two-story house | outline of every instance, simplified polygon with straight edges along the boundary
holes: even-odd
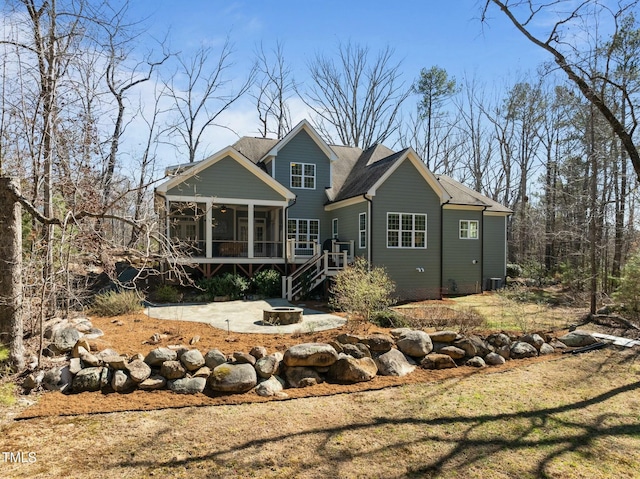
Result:
[[[170,178],[156,189],[156,198],[168,239],[175,247],[175,254],[168,261],[196,266],[206,277],[228,271],[242,272],[250,277],[262,268],[275,268],[283,274],[283,295],[292,299],[299,291],[303,276],[307,287],[314,286],[338,271],[356,255],[365,257],[371,265],[384,266],[395,283],[398,297],[402,299],[439,298],[446,294],[469,294],[494,287],[504,279],[506,272],[506,226],[511,210],[446,176],[433,174],[411,148],[395,152],[381,145],[375,145],[363,151],[359,148],[328,145],[307,121],[302,121],[281,140],[245,137],[202,161],[170,168]]]

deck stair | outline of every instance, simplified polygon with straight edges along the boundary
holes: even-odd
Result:
[[[349,262],[349,251],[344,251],[330,252],[326,250],[315,255],[302,265],[292,274],[283,278],[283,297],[290,301],[301,297],[303,293],[310,291],[319,285],[329,277],[334,276],[346,266]]]

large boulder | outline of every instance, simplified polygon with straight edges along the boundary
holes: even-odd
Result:
[[[154,367],[160,367],[164,361],[175,361],[177,358],[177,352],[168,348],[160,347],[162,348],[156,348],[150,351],[147,355],[144,360],[149,366]]]
[[[284,387],[284,381],[276,375],[274,375],[269,378],[261,382],[256,386],[255,391],[257,395],[264,397],[278,396],[279,397],[288,397],[283,391]]]
[[[238,393],[243,393],[249,391],[257,385],[257,375],[254,367],[250,364],[236,364],[226,363],[218,366],[213,369],[208,379],[210,387],[215,391]]]
[[[112,376],[111,385],[114,391],[120,393],[124,393],[129,392],[136,388],[137,382],[133,381],[125,371],[121,370],[116,370]]]
[[[283,360],[286,366],[291,367],[297,366],[310,367],[322,367],[329,366],[337,361],[339,355],[331,345],[324,343],[305,343],[293,346],[286,350]]]
[[[543,343],[539,349],[539,355],[546,355],[555,353],[555,349],[549,344],[545,342],[546,343]]]
[[[471,358],[477,356],[478,352],[476,347],[473,342],[466,338],[462,338],[455,341],[451,344],[454,346],[465,351],[465,356]]]
[[[98,391],[110,383],[110,376],[109,369],[104,367],[92,367],[83,369],[78,373],[75,376],[72,383],[72,388],[74,392]]]
[[[486,367],[486,364],[482,357],[477,356],[474,356],[467,361],[465,365],[478,368],[481,368]]]
[[[535,334],[526,334],[521,337],[520,340],[521,341],[528,343],[535,347],[538,351],[540,348],[545,342],[543,338],[538,334],[534,333]]]
[[[344,344],[354,344],[362,342],[365,338],[362,336],[352,334],[348,333],[341,333],[336,338],[339,343]]]
[[[200,351],[196,349],[192,349],[185,352],[181,355],[180,360],[181,362],[187,370],[187,371],[192,372],[197,370],[201,367],[205,365],[205,361],[204,357]]]
[[[510,355],[511,359],[519,359],[535,357],[538,355],[538,351],[535,347],[528,343],[521,341],[517,341],[512,344],[510,350]]]
[[[360,343],[354,344],[346,344],[342,345],[342,352],[354,358],[359,359],[366,357],[371,357],[371,352],[369,348],[366,344]]]
[[[256,358],[252,355],[248,353],[239,351],[237,351],[233,353],[233,357],[236,363],[244,363],[248,364],[255,365],[256,361]]]
[[[476,347],[477,355],[484,356],[490,352],[492,352],[490,345],[484,340],[480,337],[476,335],[470,335],[466,338]]]
[[[168,385],[170,390],[176,393],[181,394],[193,394],[202,393],[206,385],[207,379],[202,377],[193,377],[191,378],[184,378],[172,380],[168,381]]]
[[[423,331],[417,330],[408,330],[400,335],[396,342],[398,349],[408,356],[417,357],[421,358],[430,353],[433,349],[433,344],[429,334]]]
[[[558,338],[559,341],[570,347],[581,347],[590,345],[596,343],[597,339],[588,332],[583,330],[575,330],[563,336]]]
[[[323,379],[315,369],[302,366],[300,367],[287,367],[284,375],[288,385],[293,388],[298,388],[311,386],[322,383]]]
[[[501,365],[505,363],[506,359],[501,355],[497,353],[491,352],[486,355],[484,359],[487,365]]]
[[[65,392],[70,386],[72,384],[73,376],[68,365],[63,367],[55,367],[45,372],[41,382],[42,387],[47,390]]]
[[[439,369],[456,368],[457,366],[453,359],[449,356],[445,354],[435,353],[431,353],[424,357],[420,364],[424,369]]]
[[[67,326],[56,330],[53,334],[52,341],[57,351],[62,353],[66,352],[71,351],[78,340],[80,339],[81,335],[76,328],[71,326]]]
[[[370,381],[376,376],[378,369],[373,359],[368,357],[357,359],[347,355],[341,354],[337,361],[329,367],[328,376],[331,380],[338,383],[347,384]]]
[[[160,374],[164,377],[169,380],[179,379],[185,377],[187,371],[180,361],[172,360],[170,361],[164,361],[161,366],[160,370]]]
[[[386,334],[380,333],[375,333],[367,336],[361,343],[367,345],[370,351],[383,353],[389,351],[394,345],[394,338]]]
[[[448,345],[450,346],[445,346],[439,349],[438,353],[443,354],[445,354],[449,356],[453,359],[460,359],[464,358],[466,353],[463,349],[456,347],[452,345]]]
[[[257,360],[264,357],[268,355],[267,349],[263,346],[254,346],[249,352],[249,354],[255,358]]]
[[[152,372],[150,366],[142,360],[136,359],[126,364],[126,369],[128,372],[131,379],[137,383],[141,383],[150,377]]]
[[[280,362],[275,355],[267,355],[257,360],[255,366],[254,366],[257,373],[261,378],[268,379],[273,375],[277,373],[279,366]]]
[[[374,360],[378,368],[378,374],[386,376],[395,376],[402,377],[414,371],[416,366],[413,361],[410,362],[405,355],[399,350],[394,348],[383,354],[376,356]]]
[[[204,357],[205,361],[205,365],[212,370],[216,367],[227,362],[227,359],[225,355],[217,349],[212,349],[206,353]]]
[[[161,389],[165,387],[167,382],[165,378],[159,375],[152,375],[138,384],[139,389],[146,390],[152,390]]]
[[[495,333],[487,336],[487,342],[494,347],[497,348],[504,346],[511,346],[511,339],[506,334],[502,333]]]
[[[450,343],[456,340],[457,336],[457,333],[453,331],[439,331],[430,333],[428,334],[433,342]]]

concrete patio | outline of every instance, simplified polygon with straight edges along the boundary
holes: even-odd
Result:
[[[345,324],[347,320],[338,316],[307,308],[302,304],[294,305],[283,299],[269,299],[250,301],[243,300],[195,304],[184,304],[156,305],[145,307],[145,312],[149,317],[167,320],[188,321],[206,323],[216,328],[241,333],[258,333],[271,334],[318,331],[337,328]],[[278,307],[295,307],[303,308],[303,315],[302,322],[289,325],[272,325],[263,323],[263,310]]]

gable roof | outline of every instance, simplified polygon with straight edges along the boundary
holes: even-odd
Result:
[[[260,160],[265,162],[268,158],[277,156],[280,150],[285,146],[302,130],[306,131],[312,139],[325,154],[333,163],[337,159],[337,155],[310,124],[307,120],[303,120],[298,124],[269,150]]]
[[[351,170],[342,187],[332,201],[337,202],[366,194],[374,196],[376,191],[393,172],[405,161],[411,161],[428,184],[432,187],[443,203],[449,199],[448,193],[438,182],[436,178],[420,159],[413,149],[408,148],[395,153],[383,145],[376,144],[363,152]]]
[[[295,195],[280,183],[273,178],[244,155],[239,152],[230,145],[212,155],[206,159],[194,164],[189,168],[182,172],[178,173],[167,181],[161,184],[156,188],[156,192],[160,193],[164,193],[190,178],[195,176],[224,158],[230,157],[288,200],[294,199]]]
[[[481,206],[486,208],[485,211],[489,211],[507,214],[511,214],[512,210],[506,207],[486,196],[445,175],[437,175],[437,179],[450,196],[448,204],[468,206]]]
[[[170,172],[175,176],[155,189],[159,192],[166,191],[203,170],[228,155],[237,161],[286,198],[294,199],[296,195],[265,172],[264,163],[269,161],[300,132],[304,130],[327,156],[331,161],[332,187],[326,190],[329,203],[333,204],[365,195],[373,196],[378,188],[405,161],[410,161],[418,172],[439,196],[442,204],[477,207],[481,207],[488,211],[500,214],[511,214],[512,210],[468,187],[446,175],[434,175],[426,166],[414,150],[410,148],[395,152],[383,145],[376,144],[363,151],[357,147],[330,145],[324,141],[307,120],[302,120],[281,140],[276,139],[252,137],[242,137],[232,145],[199,162],[170,167]]]

